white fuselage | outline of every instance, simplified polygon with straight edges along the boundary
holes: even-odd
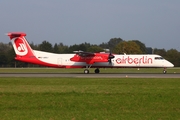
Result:
[[[107,62],[97,62],[92,65],[92,67],[173,67],[174,65],[160,56],[158,55],[154,55],[142,54],[140,55],[113,55],[116,56],[112,59],[112,63],[110,64]],[[76,62],[69,60],[76,54],[58,54],[45,52],[34,50],[34,55],[35,55],[37,59],[45,63],[54,64],[58,65],[59,67],[64,66],[65,66],[68,68],[70,68],[74,66],[80,67],[84,67],[88,65],[86,62]]]

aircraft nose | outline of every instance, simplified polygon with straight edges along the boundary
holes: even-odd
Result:
[[[171,62],[171,67],[175,67],[174,66]]]
[[[168,66],[166,67],[174,67],[174,65],[170,62],[168,60]]]

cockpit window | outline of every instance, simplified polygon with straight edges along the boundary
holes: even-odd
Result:
[[[164,60],[164,58],[162,57],[155,57],[155,60]]]

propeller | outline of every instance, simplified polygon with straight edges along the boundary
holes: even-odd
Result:
[[[115,56],[111,53],[111,50],[110,53],[108,57],[108,61],[110,65],[112,63],[111,58],[112,60]]]

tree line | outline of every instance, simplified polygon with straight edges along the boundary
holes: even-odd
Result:
[[[180,52],[175,49],[166,50],[164,49],[159,49],[157,48],[153,49],[150,47],[146,47],[145,44],[138,40],[129,40],[127,41],[120,38],[111,38],[108,42],[104,42],[98,45],[94,44],[86,43],[76,44],[68,46],[63,44],[64,43],[56,43],[53,45],[49,42],[45,40],[40,44],[29,43],[32,48],[33,49],[42,51],[51,52],[59,54],[68,53],[73,53],[73,51],[77,51],[79,50],[87,52],[101,52],[109,50],[108,52],[111,52],[117,54],[156,54],[160,55],[171,62],[176,66],[174,67],[179,67],[180,65]],[[27,63],[19,62],[20,61],[15,61],[14,56],[15,58],[15,53],[11,43],[9,42],[8,44],[2,43],[0,43],[0,67],[40,67],[40,66]]]

